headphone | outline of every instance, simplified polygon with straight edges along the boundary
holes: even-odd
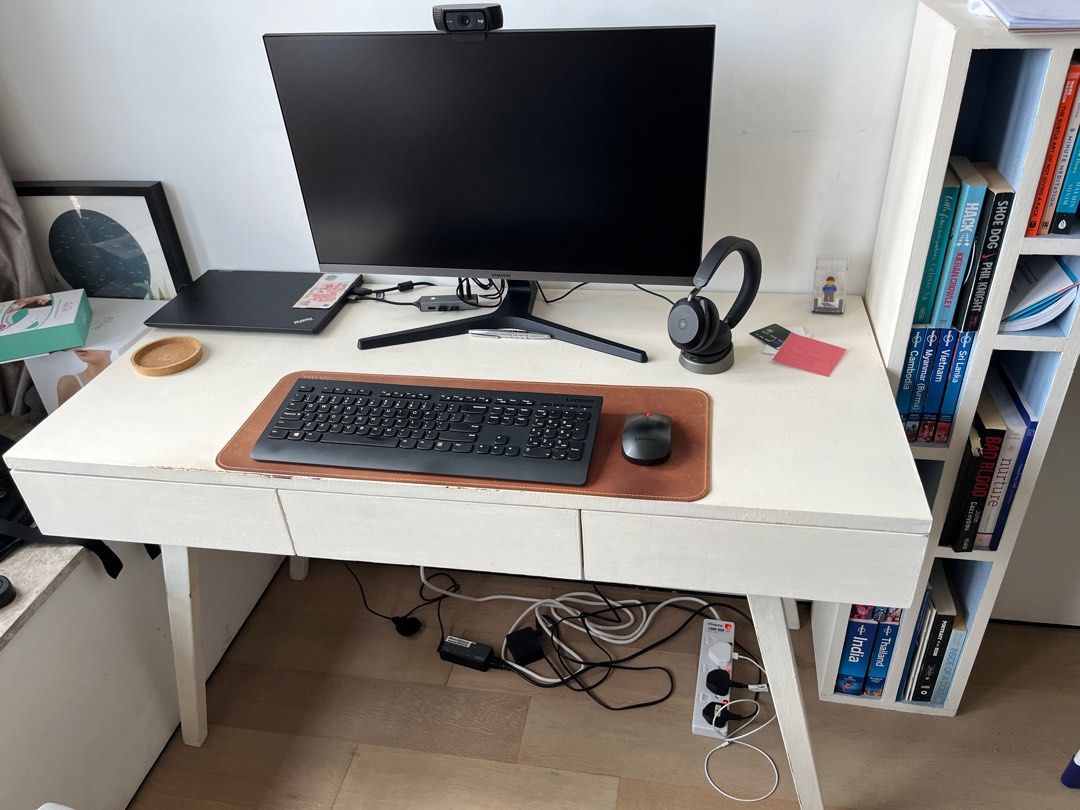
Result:
[[[703,259],[693,279],[694,287],[688,295],[674,304],[668,316],[668,332],[673,344],[681,350],[679,361],[684,368],[694,373],[715,374],[728,370],[734,363],[731,329],[737,325],[749,309],[757,294],[761,276],[761,263],[759,251],[750,240],[729,235],[716,242]],[[699,295],[725,259],[732,252],[740,253],[743,261],[743,281],[735,301],[726,316],[721,317],[713,301]]]

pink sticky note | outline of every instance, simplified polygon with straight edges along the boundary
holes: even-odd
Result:
[[[773,361],[824,376],[830,376],[846,351],[844,348],[793,333],[789,334],[780,348],[774,356]]]

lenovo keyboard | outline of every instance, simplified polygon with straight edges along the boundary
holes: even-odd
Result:
[[[497,391],[474,388],[457,388],[300,378],[287,394],[253,448],[251,457],[256,460],[338,467],[574,485],[585,484],[603,400],[597,396]]]

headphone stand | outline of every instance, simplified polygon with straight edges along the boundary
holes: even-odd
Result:
[[[548,333],[552,338],[593,350],[641,363],[647,362],[647,355],[644,351],[539,318],[531,313],[539,289],[534,281],[508,281],[504,298],[498,306],[473,317],[450,320],[442,323],[358,339],[357,347],[361,350],[379,348],[465,334],[472,329],[505,329],[512,328]]]

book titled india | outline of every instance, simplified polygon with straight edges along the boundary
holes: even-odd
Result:
[[[960,189],[960,182],[952,168],[947,168],[940,196],[918,295],[913,322],[917,324],[927,323],[930,319],[940,277],[945,250],[951,231]]]
[[[934,444],[945,444],[949,443],[968,363],[975,338],[975,332],[959,332],[957,338],[952,366],[950,370],[948,382],[936,426],[934,440]]]
[[[1036,194],[1029,217],[1025,235],[1030,237],[1037,236],[1050,191],[1054,172],[1058,164],[1065,134],[1080,79],[1080,62],[1074,61],[1069,67],[1061,95],[1037,188]]]
[[[871,650],[876,633],[876,622],[872,619],[873,605],[853,605],[837,674],[835,692],[850,695],[862,695],[870,662]]]
[[[974,166],[987,180],[987,190],[977,230],[969,269],[961,287],[954,325],[958,330],[973,332],[979,329],[983,317],[986,301],[998,262],[1002,242],[1014,200],[1014,190],[1001,174],[990,163],[979,163]]]
[[[863,694],[872,697],[882,697],[900,625],[902,609],[880,606],[874,609],[873,618],[878,622]]]
[[[898,386],[896,398],[897,406],[902,422],[906,423],[911,401],[919,361],[927,327],[918,324],[912,328],[909,338],[905,360]],[[910,437],[908,441],[914,441]]]
[[[940,330],[926,328],[921,353],[918,360],[912,394],[905,423],[905,429],[909,442],[917,441],[922,416],[930,381],[930,375]]]
[[[961,284],[966,274],[987,188],[986,180],[966,157],[952,156],[948,162],[962,184],[952,231],[945,254],[934,305],[929,323],[936,328],[944,328],[952,325],[959,299]]]
[[[939,418],[952,365],[955,347],[957,343],[958,331],[953,328],[940,329],[935,354],[930,371],[930,378],[926,400],[923,410],[918,437],[919,442],[930,444],[934,443],[938,418]]]

